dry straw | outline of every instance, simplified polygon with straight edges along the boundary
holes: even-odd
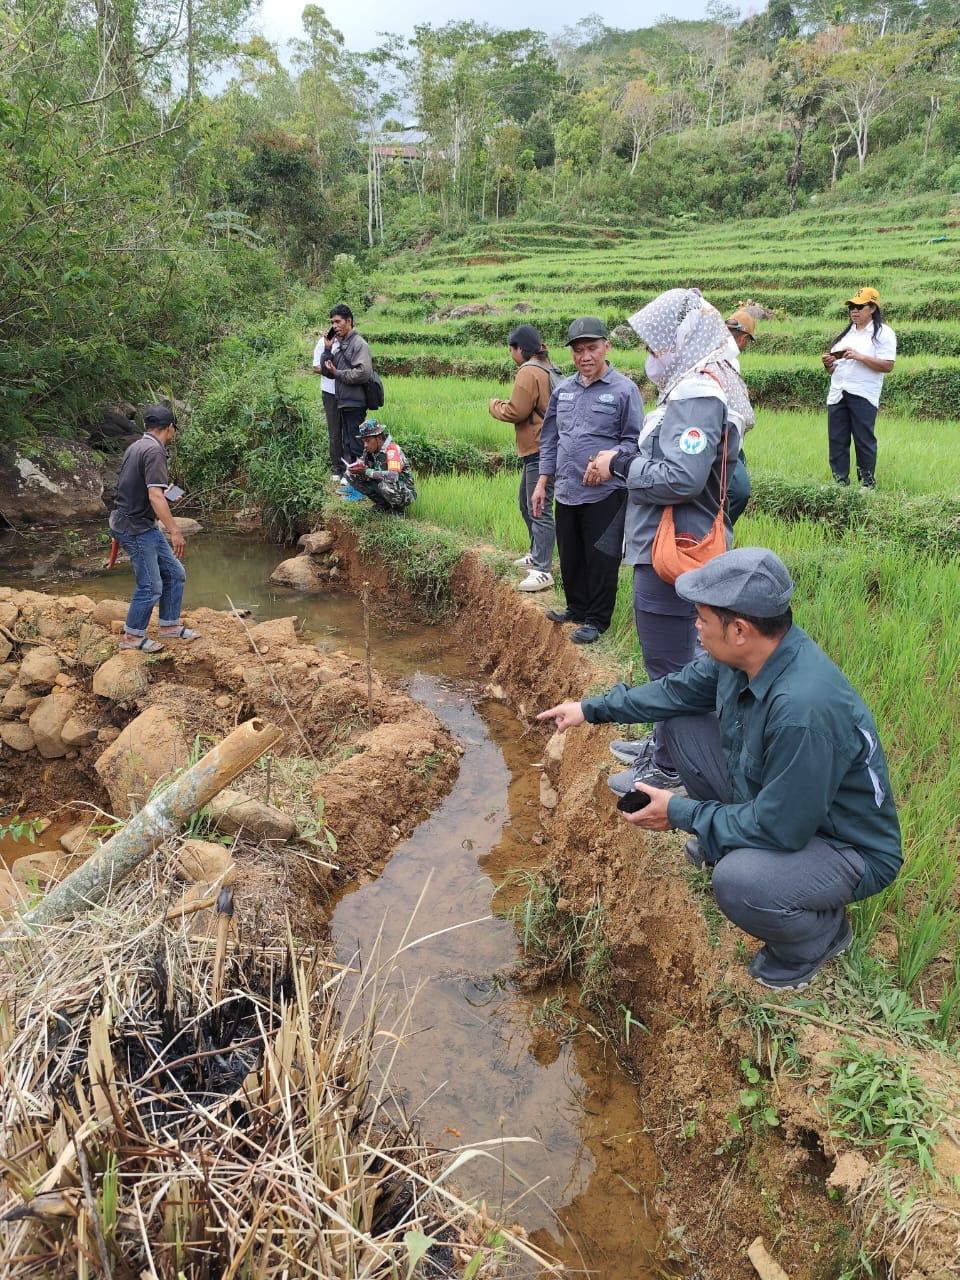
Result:
[[[517,1230],[510,1234],[460,1198],[446,1178],[482,1148],[463,1150],[446,1169],[401,1119],[389,1089],[391,1063],[409,1028],[409,1005],[383,1021],[391,961],[372,968],[359,979],[314,950],[296,949],[290,936],[280,945],[242,943],[234,930],[220,972],[215,960],[225,952],[196,915],[169,923],[156,858],[107,902],[70,923],[27,936],[11,926],[0,959],[0,1158],[4,1172],[0,1235],[0,1274],[6,1277],[153,1277],[157,1280],[304,1277],[345,1278],[461,1275],[543,1274],[544,1260]]]

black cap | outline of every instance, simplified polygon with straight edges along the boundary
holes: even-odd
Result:
[[[143,419],[146,426],[160,428],[172,425],[176,427],[177,423],[175,415],[170,408],[164,405],[152,405],[146,407],[143,412]]]
[[[528,324],[521,324],[511,331],[508,338],[508,346],[518,348],[522,351],[535,353],[540,351],[543,345],[541,335],[535,326]]]
[[[574,320],[569,326],[565,342],[567,346],[580,339],[608,339],[609,333],[607,326],[597,317],[586,316]]]

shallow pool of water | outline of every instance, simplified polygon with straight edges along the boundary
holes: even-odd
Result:
[[[520,956],[516,928],[491,912],[498,888],[513,869],[538,866],[545,855],[532,838],[540,825],[538,747],[507,707],[484,699],[469,670],[469,658],[439,627],[392,632],[374,624],[371,628],[374,666],[407,682],[412,695],[431,707],[464,748],[458,780],[436,812],[396,849],[378,880],[346,891],[335,909],[331,928],[341,958],[370,960],[379,939],[387,952],[412,925],[411,938],[446,931],[406,952],[392,980],[399,1001],[418,988],[412,1031],[397,1054],[394,1087],[408,1117],[416,1117],[426,1138],[442,1148],[501,1138],[531,1137],[532,1142],[503,1146],[503,1164],[476,1160],[457,1170],[457,1182],[467,1194],[485,1198],[493,1214],[520,1224],[572,1271],[586,1270],[597,1280],[647,1280],[667,1274],[657,1228],[646,1211],[659,1175],[645,1130],[637,1088],[619,1068],[611,1052],[588,1031],[561,1040],[537,1016],[543,997],[524,996],[504,976]],[[208,534],[188,543],[186,607],[250,608],[258,619],[296,613],[314,642],[358,654],[363,648],[363,618],[358,599],[347,591],[308,597],[270,586],[269,574],[286,552],[253,536]],[[133,588],[129,566],[107,574],[41,583],[44,590],[125,598]],[[40,589],[36,578],[19,584]]]

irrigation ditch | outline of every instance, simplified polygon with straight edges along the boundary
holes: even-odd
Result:
[[[423,625],[417,583],[347,523],[332,521],[312,560],[311,596],[264,588],[278,549],[253,538],[203,536],[190,555],[192,621],[205,640],[150,662],[115,653],[116,580],[97,576],[60,587],[62,598],[0,588],[0,619],[8,638],[0,784],[9,812],[53,817],[30,874],[3,877],[10,896],[34,897],[128,809],[131,796],[251,715],[270,717],[285,740],[241,782],[263,825],[207,815],[183,834],[211,860],[190,876],[191,849],[155,855],[107,906],[51,935],[45,957],[22,935],[2,955],[5,1093],[4,1212],[27,1210],[38,1189],[63,1193],[66,1213],[20,1213],[2,1228],[4,1274],[96,1274],[106,1257],[121,1276],[152,1240],[156,1275],[239,1275],[237,1256],[278,1267],[284,1244],[262,1245],[259,1218],[243,1223],[253,1189],[319,1275],[543,1275],[546,1255],[605,1280],[771,1276],[770,1253],[794,1280],[873,1274],[927,1280],[957,1275],[959,1145],[951,1122],[929,1144],[938,1177],[919,1191],[905,1172],[840,1141],[825,1106],[842,1037],[903,1055],[855,1010],[839,1025],[808,1004],[761,999],[745,977],[743,939],[714,912],[708,882],[684,866],[676,837],[644,838],[618,820],[605,784],[607,731],[584,730],[548,740],[532,719],[537,710],[618,676],[576,650],[475,551],[455,558],[443,549],[443,626]],[[210,890],[231,889],[226,1005],[211,999],[210,972],[224,924]],[[956,1101],[951,1065],[917,1045],[914,1065],[932,1093]],[[161,1089],[153,1052],[177,1035],[192,1076]],[[269,1160],[236,1156],[229,1170],[200,1153],[255,1131]],[[330,1143],[329,1116],[338,1142],[331,1167],[280,1159],[281,1149]],[[191,1127],[158,1141],[175,1097],[192,1099]],[[276,1190],[287,1176],[303,1189],[299,1219]],[[285,1071],[301,1085],[302,1109],[280,1106]],[[47,651],[58,663],[27,685],[21,673]],[[302,1069],[320,1044],[333,1075]],[[75,1138],[83,1126],[117,1136],[93,1146]],[[114,946],[83,949],[91,928],[107,933]],[[209,1055],[224,1074],[218,1086],[199,1068]],[[225,1009],[237,1034],[223,1044]],[[227,1188],[208,1200],[198,1187]]]

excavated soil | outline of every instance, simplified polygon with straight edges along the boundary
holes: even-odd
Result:
[[[202,638],[149,657],[118,653],[118,635],[126,603],[0,588],[0,641],[9,652],[0,669],[0,825],[9,814],[43,814],[54,819],[59,833],[70,818],[96,817],[100,835],[114,818],[127,818],[130,802],[121,780],[130,760],[146,794],[163,771],[182,767],[253,715],[279,726],[284,736],[275,749],[231,786],[297,821],[293,837],[240,831],[235,848],[238,911],[246,903],[266,926],[289,912],[302,933],[326,923],[328,898],[348,881],[375,876],[394,845],[434,809],[457,775],[459,748],[434,714],[346,653],[327,651],[299,638],[293,616],[254,624],[238,616],[203,608],[184,614]],[[24,664],[31,653],[51,664],[28,688],[22,683],[35,669]]]

